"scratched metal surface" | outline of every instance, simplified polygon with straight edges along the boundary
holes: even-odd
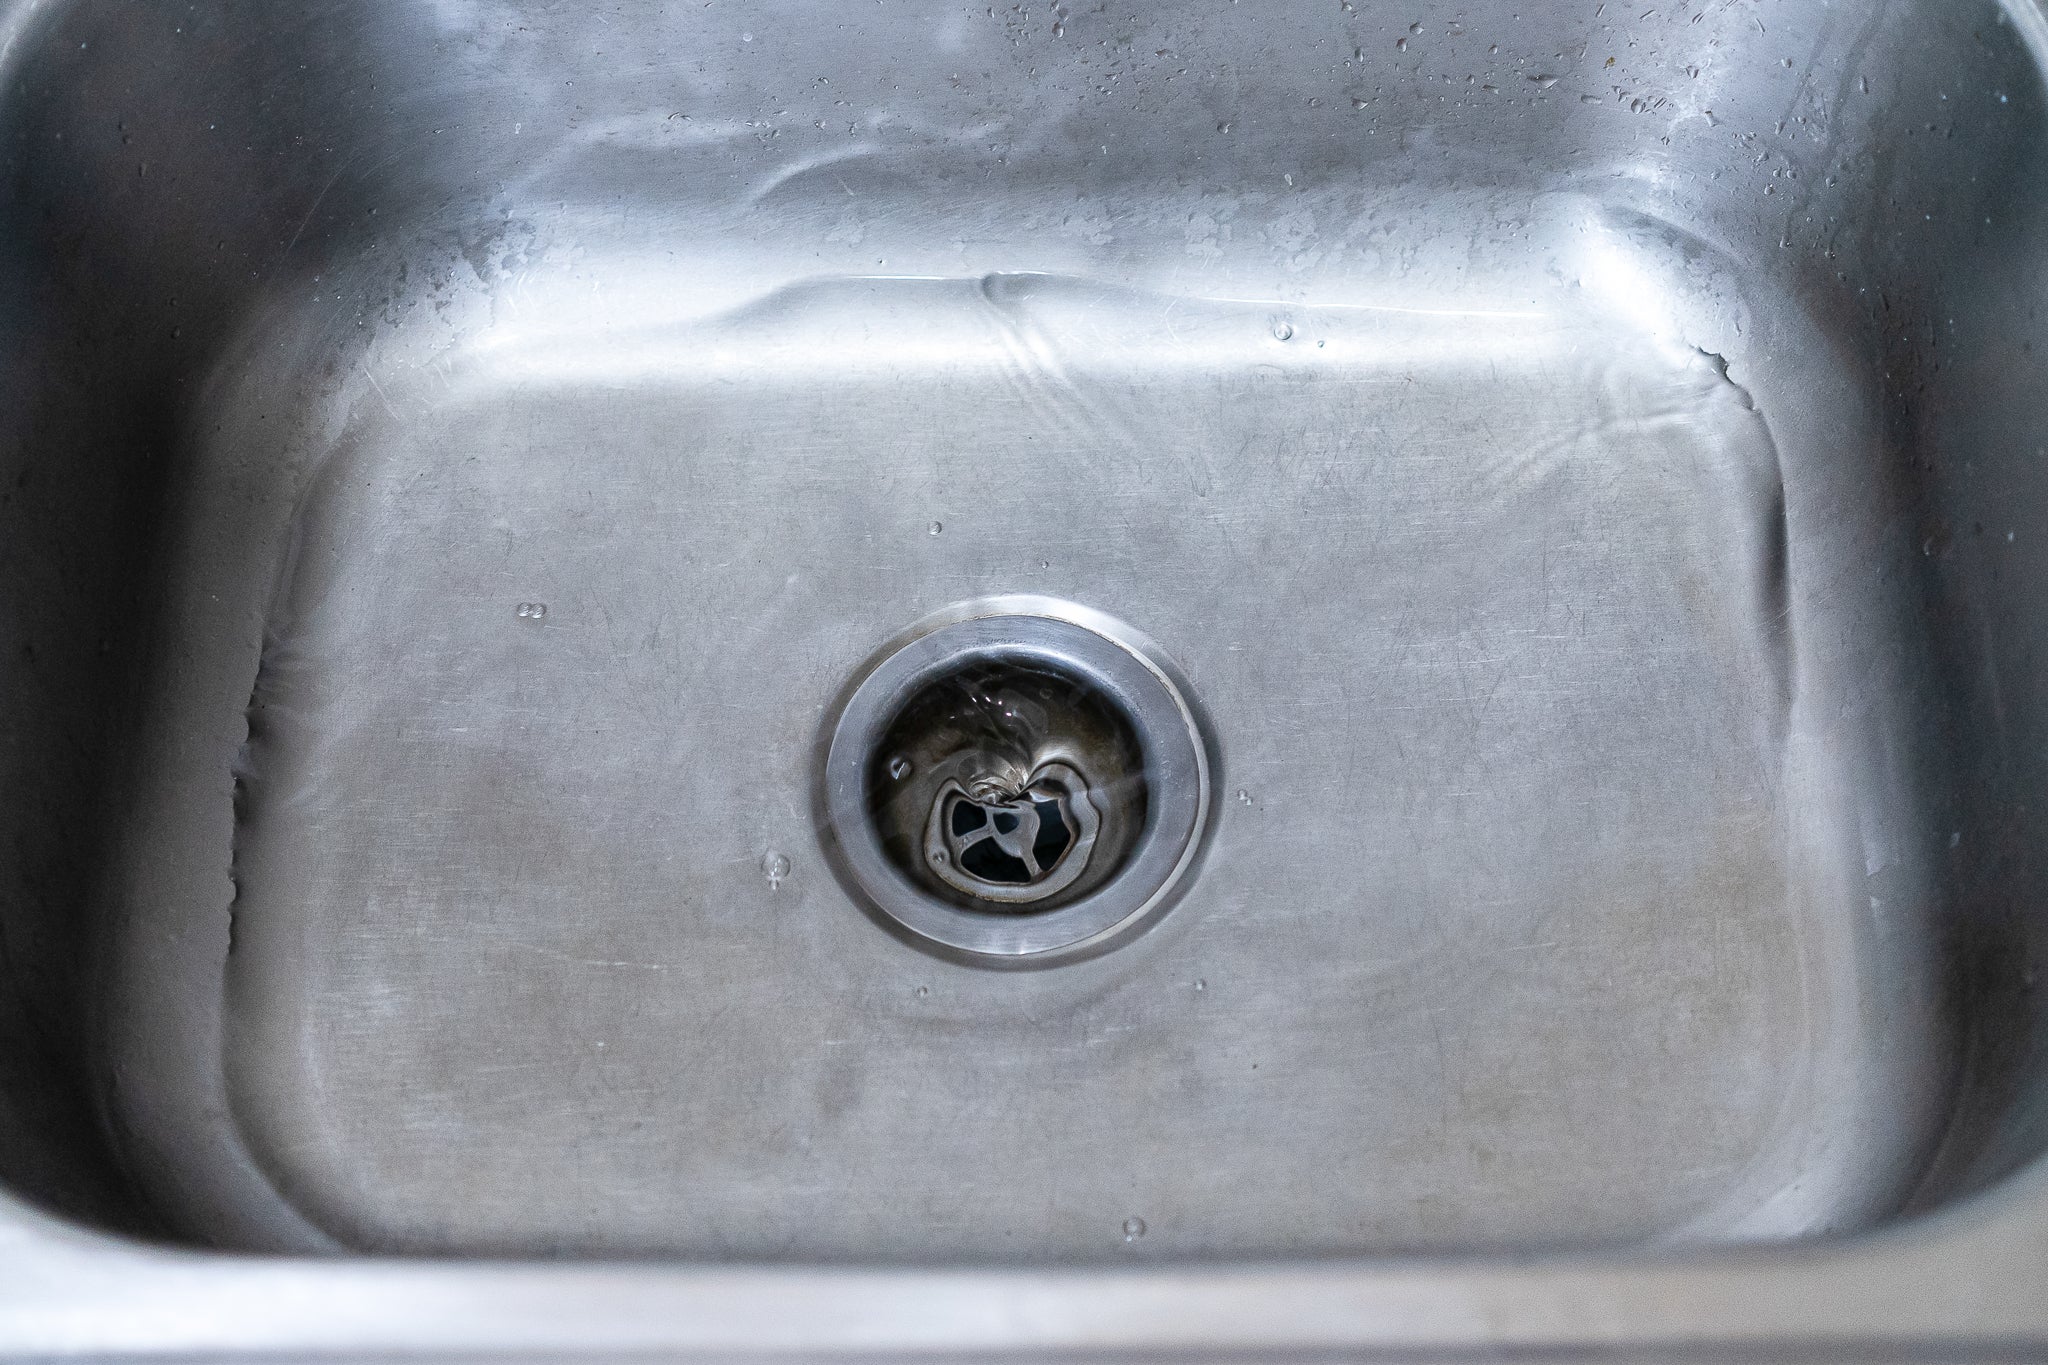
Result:
[[[1361,6],[905,7],[857,17],[801,4],[682,8],[442,2],[373,9],[22,7],[7,119],[21,133],[8,238],[41,273],[6,296],[25,468],[71,518],[8,505],[24,543],[83,569],[16,605],[42,661],[9,665],[31,759],[71,775],[15,825],[18,844],[64,848],[20,904],[77,908],[78,949],[57,909],[13,912],[45,982],[7,1062],[10,1172],[76,1216],[239,1248],[678,1256],[847,1263],[1055,1264],[1776,1240],[1856,1232],[1978,1187],[2041,1149],[2033,839],[2035,394],[2029,291],[2041,101],[2021,39],[1996,7],[1737,5],[1387,13]],[[945,963],[877,930],[831,874],[811,814],[824,709],[883,640],[950,603],[1013,592],[1064,598],[1132,622],[1173,658],[1214,730],[1222,803],[1200,874],[1154,929],[1097,961],[1015,974]],[[107,484],[132,560],[67,536]],[[122,642],[105,682],[71,621]],[[130,708],[78,747],[106,689]],[[61,817],[91,809],[111,827],[90,843]]]
[[[1838,914],[1825,803],[1786,812],[1791,702],[1778,464],[1765,422],[1708,360],[1537,308],[1502,316],[1290,309],[1204,304],[1043,278],[811,285],[724,316],[609,341],[637,364],[592,395],[582,347],[539,333],[444,361],[359,408],[303,505],[251,712],[228,985],[233,1109],[280,1190],[343,1240],[412,1249],[618,1248],[751,1257],[1121,1256],[1127,1219],[1143,1219],[1147,1252],[1268,1252],[1604,1239],[1728,1225],[1754,1212],[1753,1161],[1782,1161],[1821,1103],[1800,951]],[[907,616],[1018,585],[1119,609],[1173,653],[1215,721],[1229,796],[1201,879],[1153,935],[1099,963],[1018,975],[944,964],[875,931],[818,856],[807,793],[822,703]],[[1869,1149],[1812,1219],[1895,1193],[1864,1188]],[[1896,1043],[1868,1034],[1842,1060],[1882,1067]]]

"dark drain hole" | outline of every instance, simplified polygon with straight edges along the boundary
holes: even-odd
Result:
[[[1005,851],[994,838],[985,837],[961,847],[957,859],[962,870],[983,881],[1005,885],[1024,885],[1034,880],[1030,868],[1023,859]],[[1041,822],[1030,851],[1041,871],[1052,868],[1072,843],[1074,836],[1057,801],[1034,800],[1032,804]],[[963,799],[954,806],[949,819],[953,836],[960,840],[992,823],[996,834],[1013,835],[1022,821],[1014,811],[987,808]]]
[[[1034,857],[1041,868],[1049,868],[1055,865],[1071,844],[1074,837],[1061,813],[1059,802],[1034,801],[1041,822],[1039,832],[1033,846]]]

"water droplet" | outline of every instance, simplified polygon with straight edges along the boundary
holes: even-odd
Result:
[[[930,535],[935,537],[940,535],[943,531],[943,524],[936,520],[930,523],[928,530]]]
[[[1409,26],[1408,31],[1411,35],[1419,35],[1422,31],[1422,25],[1418,20]]]
[[[1253,798],[1247,789],[1240,788],[1236,793],[1238,801],[1242,804],[1249,806],[1253,803]]]
[[[1123,1225],[1123,1235],[1127,1243],[1134,1242],[1145,1235],[1147,1231],[1147,1226],[1143,1219],[1135,1216],[1126,1220]]]
[[[544,603],[534,602],[520,602],[516,608],[516,616],[521,619],[536,621],[543,620],[547,614],[547,607]]]
[[[1194,990],[1199,993],[1206,991],[1206,981],[1203,979],[1197,979],[1194,984]]]
[[[901,781],[909,777],[914,770],[912,763],[905,756],[897,755],[890,759],[886,769],[893,780]]]
[[[1405,37],[1397,39],[1395,46],[1397,50],[1406,51],[1408,46],[1408,40]]]
[[[771,850],[764,855],[761,866],[771,890],[776,890],[789,874],[791,869],[791,862],[784,854]]]
[[[915,993],[916,997],[920,999],[926,999],[929,995],[929,987],[921,985],[916,988]]]
[[[1359,97],[1352,97],[1350,102],[1351,106],[1354,110],[1363,110],[1367,108],[1369,103],[1366,99]]]
[[[1294,334],[1294,330],[1290,322],[1283,320],[1278,320],[1273,324],[1272,333],[1276,339],[1283,342],[1291,339]]]

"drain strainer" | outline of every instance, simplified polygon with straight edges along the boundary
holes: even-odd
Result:
[[[1210,787],[1207,744],[1178,679],[1141,636],[1103,614],[1049,598],[997,598],[964,605],[922,622],[883,650],[846,694],[829,730],[823,779],[823,822],[835,863],[852,890],[890,927],[946,955],[997,965],[1038,965],[1090,955],[1134,933],[1165,907],[1187,878],[1207,823]]]
[[[998,785],[985,784],[979,795],[964,788],[956,778],[948,778],[933,803],[925,844],[926,859],[936,875],[956,890],[979,899],[1018,905],[1047,900],[1073,883],[1087,868],[1101,820],[1085,778],[1066,764],[1053,762],[1034,772],[1022,791],[1009,795]]]

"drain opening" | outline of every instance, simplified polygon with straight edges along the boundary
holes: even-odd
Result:
[[[1054,868],[1073,843],[1074,835],[1062,813],[1062,800],[1045,798],[1033,791],[1028,802],[991,807],[963,793],[948,796],[945,804],[949,806],[947,852],[956,866],[985,882],[1026,886]]]
[[[1143,753],[1132,726],[1117,704],[1090,681],[1038,660],[996,654],[965,658],[927,684],[893,718],[870,770],[870,810],[889,856],[914,880],[956,905],[1008,912],[1045,911],[1073,900],[1112,876],[1142,829],[1146,803]]]
[[[937,790],[925,841],[925,855],[934,874],[956,890],[981,899],[1020,905],[1048,899],[1080,879],[1097,844],[1102,808],[1115,798],[1111,792],[1092,792],[1089,781],[1069,762],[1045,762],[1034,765],[1021,791],[1006,790],[999,776],[983,776],[968,788],[950,777]],[[970,751],[956,756],[955,765],[986,774],[991,764],[987,754]]]

